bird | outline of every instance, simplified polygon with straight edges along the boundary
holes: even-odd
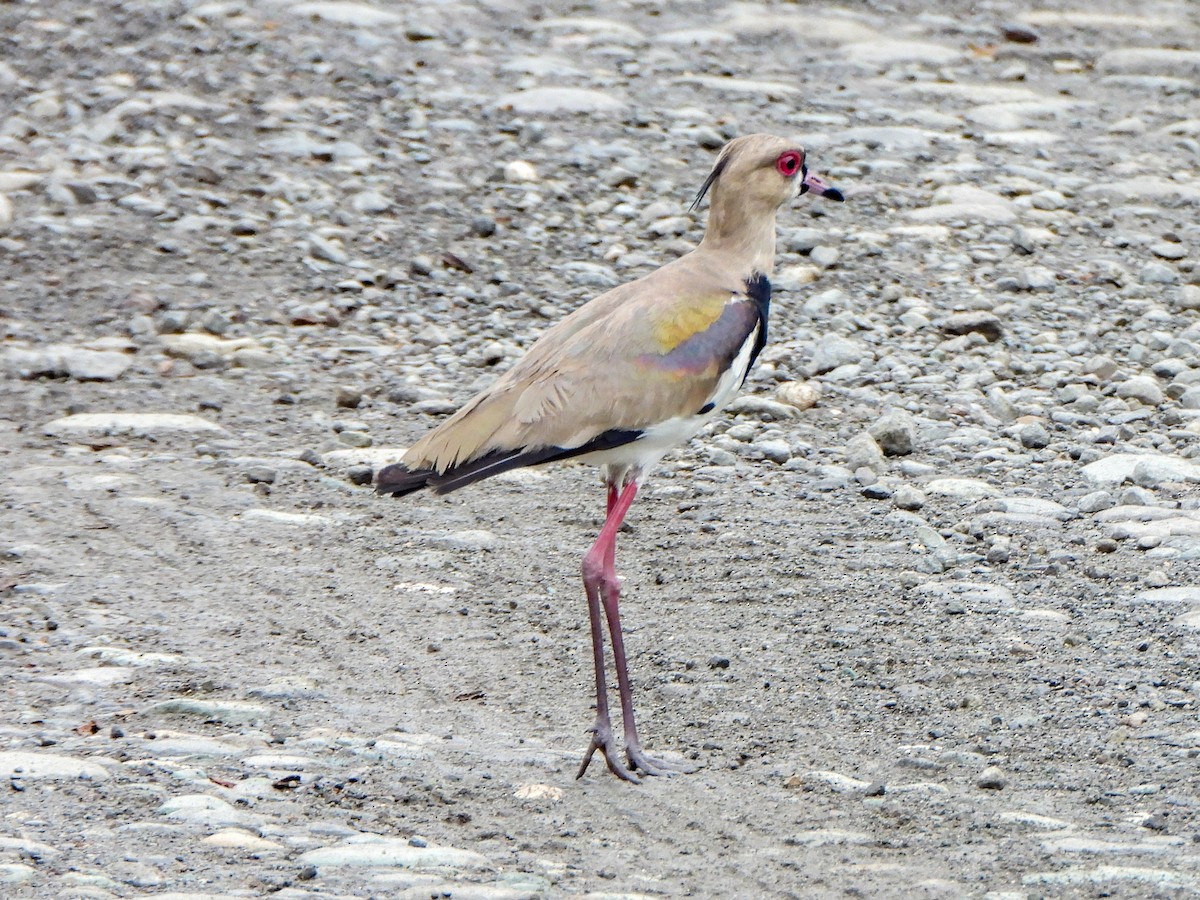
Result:
[[[615,777],[638,784],[641,778],[695,771],[689,764],[659,760],[645,752],[637,729],[619,609],[621,585],[615,562],[617,534],[643,482],[665,454],[697,433],[736,396],[767,339],[778,209],[803,193],[841,202],[845,196],[808,169],[806,148],[792,139],[761,133],[737,137],[723,146],[690,208],[694,212],[707,194],[711,201],[704,237],[696,248],[647,275],[598,295],[545,331],[513,366],[377,474],[376,492],[399,497],[426,488],[441,495],[512,469],[570,459],[601,466],[607,489],[607,514],[597,538],[583,558],[582,575],[589,616],[596,691],[596,715],[589,744],[575,777],[581,778],[598,751]],[[622,761],[613,733],[606,679],[605,624],[617,679],[625,753]]]

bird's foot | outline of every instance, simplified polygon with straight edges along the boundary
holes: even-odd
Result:
[[[608,768],[612,773],[623,780],[636,784],[642,783],[639,777],[622,763],[615,748],[609,722],[602,720],[598,720],[592,730],[592,738],[575,778],[581,778],[587,769],[594,754],[598,750],[602,753]]]
[[[647,755],[638,744],[628,744],[626,748],[626,756],[630,768],[634,770],[649,776],[670,776],[694,773],[698,767],[689,763],[660,760]]]

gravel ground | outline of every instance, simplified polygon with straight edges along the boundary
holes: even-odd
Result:
[[[1193,2],[1092,0],[1047,11],[1012,2],[823,6],[805,4],[420,2],[17,2],[0,4],[0,560],[0,893],[7,897],[662,897],[1175,897],[1200,893],[1200,223],[1200,9]],[[730,414],[663,464],[634,510],[622,546],[626,625],[644,738],[650,751],[694,760],[697,774],[627,786],[594,767],[572,779],[592,720],[589,639],[577,567],[604,513],[596,471],[573,466],[514,473],[450,496],[384,501],[370,492],[371,473],[511,363],[547,324],[607,287],[645,272],[696,243],[704,221],[686,207],[724,140],[753,130],[797,135],[847,204],[802,203],[781,213],[773,341]]]

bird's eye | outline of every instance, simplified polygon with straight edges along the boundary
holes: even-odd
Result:
[[[792,177],[802,168],[803,162],[803,155],[795,150],[785,152],[779,156],[776,162],[776,167],[779,172],[786,177]]]

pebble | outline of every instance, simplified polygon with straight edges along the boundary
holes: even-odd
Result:
[[[1030,423],[1021,427],[1018,433],[1022,446],[1032,449],[1041,449],[1046,447],[1050,444],[1051,438],[1049,431],[1040,423]]]
[[[903,456],[913,453],[916,440],[916,424],[911,414],[903,411],[895,410],[884,414],[868,429],[870,434],[878,444],[883,453],[888,456]]]
[[[1132,399],[1149,406],[1157,406],[1163,402],[1164,396],[1157,380],[1150,376],[1133,376],[1118,385],[1116,394],[1123,399]]]
[[[924,507],[927,501],[925,494],[915,487],[908,485],[903,485],[895,491],[892,497],[893,505],[902,510],[915,511]]]
[[[1177,284],[1180,280],[1179,273],[1173,268],[1163,263],[1151,262],[1143,266],[1138,279],[1144,284],[1153,285],[1168,285]]]
[[[862,432],[854,437],[847,443],[844,451],[847,467],[852,470],[864,468],[877,473],[882,472],[886,467],[883,453],[873,437],[867,432]]]
[[[775,395],[781,402],[800,410],[806,410],[816,406],[819,401],[821,393],[819,385],[811,382],[797,382],[793,381],[782,383],[776,387]]]
[[[989,790],[1002,790],[1007,786],[1008,780],[1003,770],[996,766],[988,766],[980,773],[976,779],[976,786],[982,789]]]
[[[945,333],[953,335],[962,335],[972,333],[978,333],[984,336],[990,342],[998,341],[1003,335],[1003,327],[999,318],[992,313],[980,311],[960,313],[948,317],[942,324],[942,329]]]
[[[1174,297],[1174,304],[1182,309],[1191,310],[1200,310],[1200,285],[1190,284],[1182,286]]]
[[[827,335],[818,342],[812,354],[810,365],[812,372],[817,375],[826,374],[841,366],[856,363],[863,359],[866,350],[856,342],[837,335]]]
[[[781,465],[787,462],[792,456],[791,448],[784,439],[757,441],[751,445],[751,449],[762,455],[766,459]]]
[[[530,163],[524,160],[514,160],[505,164],[503,171],[505,181],[513,183],[533,183],[540,180],[536,168]]]

